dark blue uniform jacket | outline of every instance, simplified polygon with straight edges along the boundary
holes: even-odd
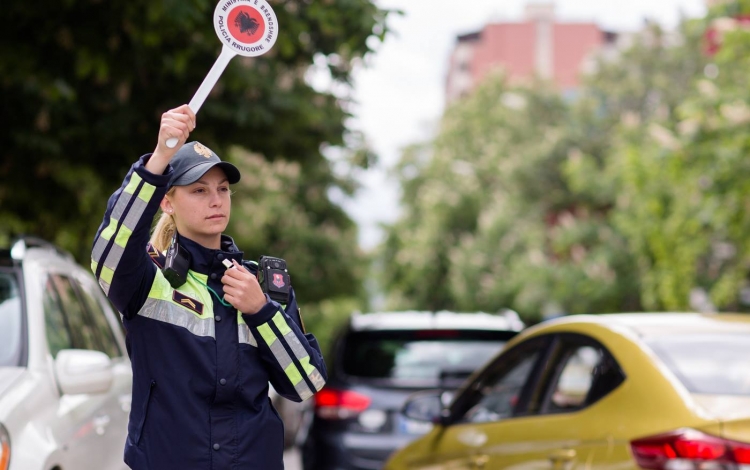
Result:
[[[164,175],[153,175],[145,169],[148,154],[133,165],[120,188],[110,198],[102,224],[97,233],[92,254],[92,268],[103,290],[123,316],[127,346],[133,370],[133,393],[124,461],[134,470],[206,469],[283,470],[283,424],[268,398],[269,382],[283,396],[294,401],[305,400],[322,388],[327,377],[325,366],[317,341],[311,334],[304,334],[287,313],[298,309],[293,294],[285,308],[270,300],[258,313],[247,314],[222,304],[216,297],[223,298],[221,278],[225,270],[222,259],[242,261],[242,254],[229,237],[222,236],[221,250],[208,249],[184,237],[177,239],[192,255],[188,282],[177,289],[172,288],[161,273],[162,256],[148,245],[151,224],[164,195],[171,171],[169,166]]]

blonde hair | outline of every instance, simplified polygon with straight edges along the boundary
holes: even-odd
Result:
[[[172,215],[162,212],[154,228],[151,237],[150,242],[158,251],[165,252],[170,245],[173,236],[176,230],[176,226]],[[175,189],[173,186],[165,195],[170,196],[174,193]]]

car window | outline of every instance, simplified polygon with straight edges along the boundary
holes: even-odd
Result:
[[[51,355],[55,358],[60,350],[73,348],[73,346],[67,320],[61,306],[60,300],[54,285],[52,278],[48,278],[45,287],[43,295],[43,304],[45,320],[45,326],[48,345]]]
[[[74,348],[78,349],[95,350],[105,352],[105,349],[99,340],[96,328],[92,321],[89,320],[83,305],[76,292],[69,278],[56,274],[51,275],[52,282],[58,294],[59,301],[68,324]]]
[[[464,379],[500,351],[505,343],[514,333],[510,332],[470,331],[447,330],[439,331],[416,331],[361,332],[353,332],[346,338],[341,355],[342,370],[344,374],[361,378],[378,379],[437,381],[447,377]]]
[[[18,284],[15,277],[12,273],[0,272],[0,366],[17,366],[20,359],[22,336],[22,307],[20,294]]]
[[[87,309],[94,328],[93,334],[97,337],[97,342],[103,346],[103,350],[111,359],[122,355],[104,309],[102,305],[86,285],[78,284],[82,299]]]
[[[525,384],[537,359],[538,352],[524,358],[496,382],[485,384],[481,391],[482,396],[478,403],[465,414],[465,421],[475,423],[480,422],[497,421],[511,416],[520,396],[521,391]]]
[[[616,388],[624,379],[624,374],[606,349],[592,339],[577,335],[567,335],[562,337],[557,353],[553,355],[552,362],[549,368],[553,371],[542,409],[543,413],[555,413],[579,410],[594,403]]]
[[[525,403],[524,396],[528,394],[533,385],[535,373],[539,366],[540,360],[546,349],[548,338],[542,337],[528,341],[499,356],[477,377],[473,383],[467,385],[463,394],[455,400],[451,414],[457,417],[458,421],[474,423],[496,421],[514,416],[522,412],[520,404]]]
[[[647,343],[664,363],[678,378],[691,393],[730,395],[750,395],[750,334],[735,333],[735,334],[700,334],[672,336],[648,339]]]
[[[556,410],[577,409],[582,407],[585,403],[586,397],[592,385],[594,377],[594,371],[601,358],[600,351],[590,346],[580,346],[570,349],[562,363],[561,371],[554,385],[550,401],[551,407]]]

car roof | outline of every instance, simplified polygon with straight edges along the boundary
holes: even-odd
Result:
[[[11,266],[22,266],[23,262],[48,259],[55,259],[77,265],[72,255],[68,252],[60,248],[52,243],[40,238],[30,236],[26,236],[15,239],[9,248],[0,249],[0,264]]]
[[[750,333],[750,315],[733,313],[700,313],[661,312],[657,313],[628,313],[589,315],[572,315],[545,322],[540,325],[548,325],[552,327],[556,325],[587,324],[598,324],[612,330],[627,330],[644,339],[659,337],[679,335],[739,333],[744,334]]]
[[[367,330],[372,331],[397,330],[435,330],[450,329],[475,330],[520,331],[524,326],[517,314],[509,309],[497,314],[493,314],[482,312],[463,312],[441,311],[434,312],[424,311],[410,311],[359,313],[353,314],[350,320],[350,329],[357,331]]]

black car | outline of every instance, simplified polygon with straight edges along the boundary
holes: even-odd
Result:
[[[315,395],[313,408],[306,415],[301,432],[303,469],[308,470],[380,470],[391,453],[430,430],[431,424],[406,419],[400,412],[408,396],[419,390],[441,388],[450,393],[460,387],[465,379],[502,349],[504,344],[525,326],[514,312],[508,311],[502,314],[439,312],[390,312],[353,315],[347,327],[337,338],[328,357],[329,379],[325,388]]]

